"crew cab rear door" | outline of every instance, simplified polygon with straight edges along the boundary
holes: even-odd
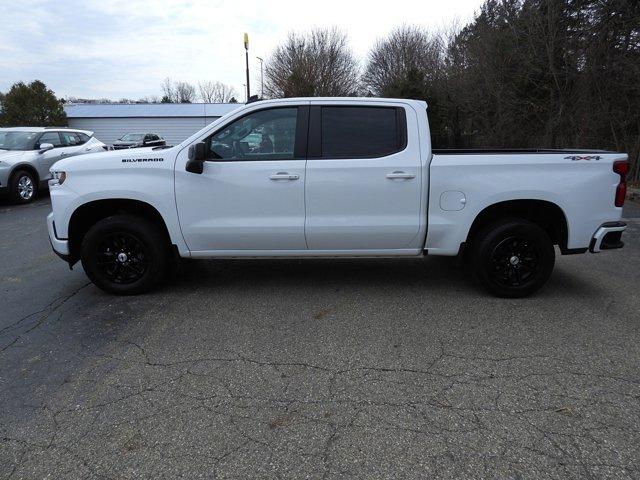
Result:
[[[417,238],[420,230],[422,169],[415,111],[405,105],[388,102],[344,103],[340,101],[330,102],[320,100],[311,102],[305,188],[306,217],[305,226],[306,242],[310,250],[355,251],[388,251],[392,253],[419,253],[420,247]]]

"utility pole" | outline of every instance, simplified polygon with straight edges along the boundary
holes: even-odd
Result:
[[[247,100],[248,102],[250,97],[249,64],[249,57],[248,53],[249,47],[249,37],[247,33],[244,33],[244,43],[246,58],[246,88]]]
[[[260,61],[261,83],[261,99],[264,99],[264,85],[263,66],[263,58],[259,57],[255,57]]]

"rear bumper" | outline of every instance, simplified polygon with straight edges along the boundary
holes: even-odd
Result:
[[[50,213],[47,217],[47,226],[49,238],[52,247],[55,253],[63,259],[63,260],[68,261],[69,257],[69,249],[68,240],[62,240],[57,238],[55,228],[53,213]]]
[[[600,226],[594,235],[590,243],[589,250],[592,253],[597,253],[603,250],[606,250],[622,248],[624,244],[621,240],[622,233],[627,227],[627,223],[620,221],[615,222],[608,222]]]

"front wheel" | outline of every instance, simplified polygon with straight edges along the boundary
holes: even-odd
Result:
[[[38,191],[38,184],[33,174],[26,170],[19,170],[12,175],[9,186],[11,198],[14,203],[21,204],[29,203],[36,198]]]
[[[151,290],[159,284],[165,277],[169,267],[169,247],[167,238],[156,225],[141,217],[123,214],[106,218],[93,225],[83,239],[81,250],[81,261],[86,274],[95,285],[110,293],[122,295],[140,294]]]
[[[472,247],[472,259],[474,274],[484,288],[496,296],[514,298],[527,296],[537,291],[546,283],[552,272],[555,261],[555,252],[553,244],[547,232],[537,225],[526,220],[516,219],[506,219],[483,228],[474,239]]]

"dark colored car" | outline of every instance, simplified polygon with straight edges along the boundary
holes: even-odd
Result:
[[[128,133],[124,135],[117,141],[113,143],[113,148],[117,150],[120,149],[124,149],[145,147],[166,146],[166,140],[157,134],[147,133]]]

